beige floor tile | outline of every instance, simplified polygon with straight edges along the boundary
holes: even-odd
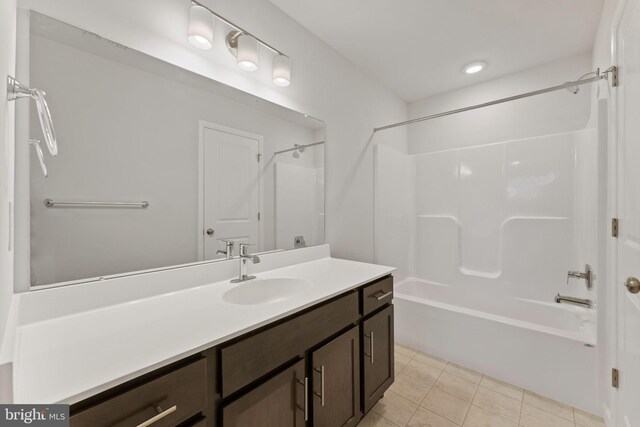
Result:
[[[441,376],[438,379],[434,387],[453,395],[461,398],[469,402],[473,400],[474,395],[477,388],[477,384],[459,377],[443,372]]]
[[[396,376],[394,381],[389,390],[393,391],[401,396],[417,403],[421,403],[431,387],[430,385],[404,374],[401,374]]]
[[[375,411],[370,411],[360,422],[357,427],[398,427],[398,426],[385,418],[381,415],[374,412]]]
[[[423,408],[419,408],[412,417],[406,427],[458,427],[458,425],[443,417]]]
[[[418,351],[406,346],[396,343],[395,346],[395,354],[400,354],[406,357],[413,358],[418,352]]]
[[[602,417],[588,413],[584,411],[578,409],[574,409],[575,422],[577,426],[584,427],[605,427],[604,421]]]
[[[443,359],[437,357],[426,353],[418,352],[413,359],[419,362],[424,363],[439,369],[443,369],[447,366],[447,361]]]
[[[574,423],[564,418],[552,414],[536,407],[523,403],[522,409],[519,423],[521,427],[574,427]]]
[[[426,364],[413,360],[411,360],[405,367],[402,371],[402,373],[426,383],[430,385],[434,384],[440,375],[442,370]]]
[[[444,370],[446,372],[477,384],[479,384],[482,378],[482,374],[472,370],[456,364],[450,362]]]
[[[507,396],[522,401],[523,397],[523,389],[510,384],[491,377],[485,375],[482,379],[480,384],[483,386]]]
[[[518,400],[506,396],[502,394],[487,388],[481,385],[477,391],[473,400],[473,404],[490,412],[513,421],[518,422],[522,403]]]
[[[462,424],[470,406],[470,403],[464,400],[449,394],[439,389],[433,388],[427,395],[421,404],[421,406],[458,424]]]
[[[403,355],[401,354],[396,353],[394,356],[394,367],[396,375],[398,375],[406,366],[411,360],[411,358]]]
[[[409,420],[419,405],[391,391],[387,391],[382,399],[371,409],[393,423],[403,427]]]
[[[516,427],[518,423],[506,419],[485,410],[474,405],[472,405],[464,423],[464,427]]]
[[[574,420],[573,415],[573,408],[569,406],[538,394],[525,390],[524,393],[524,398],[523,402],[550,413],[572,421]]]

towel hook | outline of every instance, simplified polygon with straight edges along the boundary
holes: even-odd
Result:
[[[18,99],[28,97],[34,99],[35,101],[42,130],[47,147],[52,156],[56,156],[58,150],[56,137],[49,108],[45,98],[45,91],[35,88],[32,89],[21,83],[11,76],[7,76],[7,92],[9,101],[14,101]]]

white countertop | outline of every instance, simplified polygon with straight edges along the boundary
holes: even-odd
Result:
[[[218,344],[395,271],[390,267],[330,258],[327,248],[308,250],[300,260],[304,262],[256,273],[259,278],[298,278],[310,281],[313,286],[287,300],[257,305],[236,305],[223,301],[222,294],[235,286],[228,279],[179,289],[158,294],[125,301],[114,301],[103,306],[92,306],[85,311],[77,302],[69,301],[73,309],[65,312],[63,307],[56,307],[56,314],[39,318],[24,307],[23,321],[16,326],[13,349],[13,395],[15,403],[73,403],[189,355]],[[278,253],[261,256],[268,261],[262,269],[281,263]],[[88,302],[92,284],[77,289]],[[54,289],[43,299],[52,304],[65,304],[53,297]],[[227,274],[230,265],[235,260],[218,264]],[[288,262],[295,263],[295,257],[288,250]],[[64,296],[67,300],[72,290],[67,289]]]

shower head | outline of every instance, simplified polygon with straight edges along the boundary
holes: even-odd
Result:
[[[303,146],[299,144],[294,144],[295,150],[293,153],[293,157],[295,158],[299,158],[301,153],[305,151],[305,146]]]

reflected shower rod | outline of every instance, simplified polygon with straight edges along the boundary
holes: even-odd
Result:
[[[374,133],[393,128],[433,119],[460,113],[503,103],[560,90],[578,86],[606,79],[608,79],[608,74],[611,74],[611,81],[612,87],[618,87],[617,74],[617,66],[612,66],[601,73],[599,69],[589,74],[595,74],[595,77],[584,78],[574,81],[534,91],[508,97],[470,106],[435,114],[412,119],[380,127],[374,128]]]
[[[323,144],[326,142],[324,141],[321,141],[317,142],[304,145],[299,145],[292,148],[274,152],[274,155],[297,150],[302,149],[309,147],[318,145]]]

